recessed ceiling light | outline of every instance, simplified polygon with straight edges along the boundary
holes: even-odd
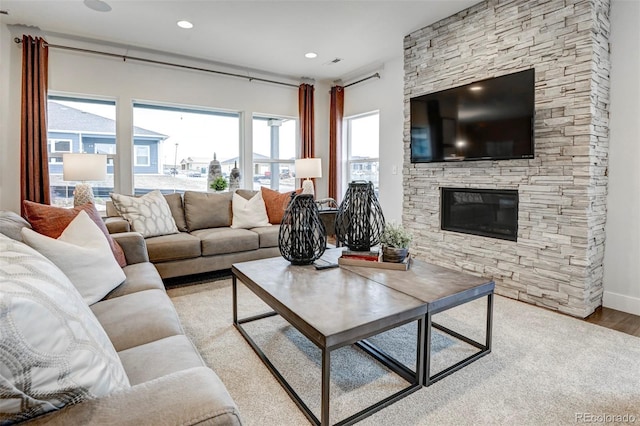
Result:
[[[101,0],[84,0],[84,4],[89,8],[95,11],[104,12],[108,12],[112,10],[111,6],[105,2]]]
[[[469,89],[469,90],[474,91],[479,91],[483,90],[483,87],[481,86],[471,86]]]
[[[180,20],[182,21],[178,21],[177,24],[178,26],[185,29],[189,29],[193,28],[193,24],[191,22],[184,20]]]
[[[304,56],[309,59],[312,59],[317,57],[317,54],[313,52],[309,52],[304,55]]]

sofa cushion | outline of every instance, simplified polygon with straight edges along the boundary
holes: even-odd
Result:
[[[259,249],[259,236],[254,232],[243,229],[234,229],[226,227],[224,228],[214,228],[199,230],[191,233],[201,240],[202,256],[207,256],[232,253]]]
[[[95,206],[92,202],[71,209],[41,204],[25,200],[23,200],[23,206],[26,218],[36,232],[52,238],[58,238],[71,221],[77,216],[80,211],[85,211],[105,235],[114,256],[121,267],[126,266],[125,256],[120,246],[112,238]]]
[[[128,294],[146,290],[155,289],[164,290],[164,284],[157,270],[153,264],[149,262],[142,262],[126,266],[123,270],[126,276],[125,281],[108,294],[104,299],[109,299],[122,296]]]
[[[25,420],[87,399],[98,398],[129,387],[128,379],[113,346],[98,321],[70,281],[54,264],[25,244],[0,235],[0,332],[2,343],[0,347],[0,388],[3,395],[0,399],[0,424]]]
[[[22,233],[24,241],[41,253],[62,270],[80,293],[85,302],[90,305],[100,300],[111,291],[125,280],[125,275],[113,256],[108,243],[102,232],[85,211],[80,211],[57,239],[47,237],[27,228],[23,228]]]
[[[187,232],[188,230],[185,218],[182,196],[180,193],[175,193],[171,194],[165,194],[164,197],[168,204],[173,218],[179,231],[183,232]]]
[[[252,228],[251,231],[257,233],[259,237],[259,247],[261,248],[278,247],[279,231],[280,225],[275,225],[273,226]]]
[[[152,380],[175,372],[192,368],[205,366],[202,359],[190,340],[184,335],[176,335],[124,350],[118,353],[132,386]]]
[[[302,189],[298,189],[295,191],[283,193],[278,192],[265,187],[261,187],[262,197],[265,203],[266,208],[270,223],[279,225],[290,202],[292,192],[299,194],[301,193]]]
[[[18,241],[22,241],[21,229],[25,227],[31,229],[31,225],[23,218],[17,214],[13,212],[9,211],[0,211],[0,233],[8,237]]]
[[[159,262],[192,258],[201,256],[201,244],[199,238],[187,233],[179,233],[175,234],[149,238],[145,240],[150,261],[153,262]]]
[[[211,193],[191,191],[185,191],[184,196],[184,208],[187,227],[190,232],[201,229],[231,226],[232,220],[232,193],[228,192],[224,193]]]
[[[145,238],[162,235],[173,234],[179,232],[167,201],[160,191],[155,190],[138,197],[112,193],[111,198],[115,207],[119,214],[129,222],[133,231],[141,233]]]
[[[246,229],[270,225],[266,210],[265,205],[260,192],[257,192],[254,196],[249,199],[247,199],[236,193],[233,194],[232,207],[233,214],[231,227]]]
[[[150,289],[129,294],[99,302],[90,307],[103,327],[116,350],[120,351],[167,337],[184,333],[176,312],[165,290]]]

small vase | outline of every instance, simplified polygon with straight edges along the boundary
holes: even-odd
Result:
[[[408,254],[408,248],[403,248],[389,247],[385,246],[383,249],[382,258],[384,262],[399,263],[404,261]]]

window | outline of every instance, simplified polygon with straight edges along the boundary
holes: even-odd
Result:
[[[72,141],[69,139],[49,139],[50,147],[50,152],[55,153],[72,153]]]
[[[103,210],[105,202],[109,199],[109,192],[113,192],[113,163],[116,153],[115,117],[116,113],[115,102],[108,100],[90,99],[56,96],[48,96],[48,142],[49,170],[51,197],[53,205],[69,207],[73,205],[73,192],[76,182],[68,182],[63,180],[63,153],[108,153],[107,179],[103,182],[87,182],[92,185],[98,209]]]
[[[155,189],[160,189],[163,193],[182,192],[186,190],[207,191],[209,165],[215,156],[220,163],[223,175],[228,178],[230,171],[237,163],[240,168],[239,156],[240,148],[240,113],[195,108],[176,105],[163,105],[135,102],[133,106],[134,118],[134,190],[136,194],[143,194]]]
[[[346,118],[347,177],[347,182],[357,180],[372,181],[377,196],[379,187],[379,112],[370,113]]]
[[[150,159],[150,146],[142,145],[144,146],[134,146],[135,157],[134,160],[134,166],[148,166],[151,164]]]
[[[254,115],[253,120],[253,189],[259,189],[262,185],[283,192],[295,190],[295,172],[294,168],[296,155],[296,137],[297,123],[295,119],[279,117],[271,117]]]

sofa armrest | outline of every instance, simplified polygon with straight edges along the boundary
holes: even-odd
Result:
[[[120,245],[124,252],[126,260],[128,265],[145,262],[149,262],[148,254],[145,240],[140,233],[132,232],[123,232],[125,233],[111,234],[112,238]]]
[[[119,217],[107,217],[103,219],[109,233],[111,234],[127,232],[130,232],[131,230],[129,222],[125,218]]]
[[[218,376],[207,367],[197,367],[170,374],[148,382],[136,385],[127,390],[115,393],[98,399],[90,400],[74,405],[68,406],[59,411],[47,414],[33,420],[28,424],[43,425],[86,425],[90,424],[111,425],[129,425],[133,426],[150,425],[242,425],[237,408]]]

